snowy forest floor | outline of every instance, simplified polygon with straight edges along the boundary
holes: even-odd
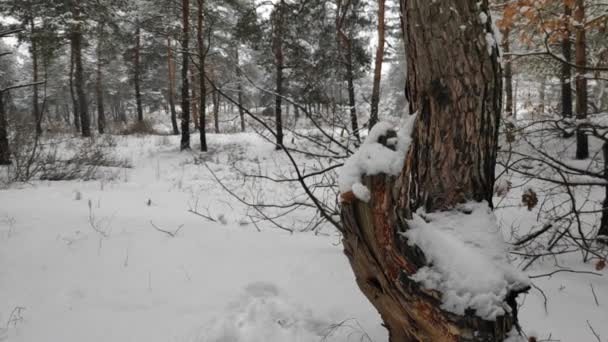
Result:
[[[63,342],[98,341],[294,342],[335,341],[387,341],[387,336],[378,314],[358,289],[336,232],[327,228],[323,233],[292,233],[263,226],[260,231],[247,219],[245,207],[221,188],[204,165],[194,162],[198,153],[179,153],[177,136],[116,136],[115,153],[130,162],[131,168],[108,169],[105,177],[92,181],[37,181],[26,184],[14,184],[0,192],[0,341],[59,341]],[[547,297],[546,310],[542,293],[534,288],[524,297],[520,320],[525,330],[546,341],[597,341],[591,326],[602,342],[608,341],[608,281],[605,268],[602,276],[563,272],[533,280]],[[241,179],[232,176],[231,162],[239,158],[255,158],[266,168],[281,167],[273,146],[252,133],[208,136],[211,150],[205,158],[215,173],[234,189],[242,186]],[[519,204],[517,192],[512,197],[515,204],[497,213],[503,226],[524,225],[535,215]],[[560,258],[560,263],[576,270],[595,271],[592,264],[582,264],[575,256]],[[549,259],[528,270],[531,275],[553,272],[555,261]],[[202,214],[211,216],[215,222],[188,212],[196,207]],[[279,195],[286,190],[277,186],[265,191]],[[306,215],[295,211],[292,215]]]

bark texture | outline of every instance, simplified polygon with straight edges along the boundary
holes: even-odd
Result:
[[[508,117],[512,117],[514,113],[513,108],[513,84],[512,62],[510,56],[505,56],[504,68],[504,72],[505,102],[505,115]],[[506,27],[503,32],[503,50],[505,54],[510,53],[510,44],[509,40],[510,32],[510,28]]]
[[[175,65],[173,60],[173,56],[171,39],[168,35],[167,40],[167,52],[168,74],[168,99],[170,111],[171,119],[173,134],[178,136],[179,132],[177,121],[177,115],[175,107]]]
[[[96,78],[96,83],[95,90],[96,94],[98,130],[99,134],[104,134],[106,124],[104,102],[103,91],[102,68],[103,59],[102,58],[102,45],[103,25],[100,25],[98,34],[97,53]]]
[[[284,65],[283,42],[283,24],[284,18],[285,2],[282,0],[275,6],[272,16],[273,25],[272,38],[272,48],[274,56],[275,68],[275,88],[275,113],[276,135],[276,150],[281,149],[283,145],[282,105],[283,87],[283,73]]]
[[[205,152],[207,151],[206,130],[206,96],[205,73],[205,64],[206,52],[204,46],[203,32],[204,24],[204,0],[198,0],[197,41],[199,63],[199,118],[200,144],[201,151]]]
[[[411,145],[401,174],[397,178],[381,175],[364,177],[363,183],[371,190],[371,200],[367,203],[355,199],[347,193],[342,195],[343,244],[360,288],[380,313],[388,330],[391,342],[502,341],[516,322],[515,294],[511,294],[504,300],[515,310],[492,321],[482,320],[469,310],[462,316],[441,310],[441,293],[423,288],[408,278],[427,263],[421,250],[408,245],[399,233],[408,230],[407,221],[415,210],[422,207],[428,212],[447,210],[465,201],[487,201],[491,204],[496,157],[498,128],[501,109],[502,81],[496,46],[489,46],[485,35],[492,31],[490,20],[481,23],[480,12],[489,13],[487,2],[464,0],[429,1],[425,0],[402,0],[405,47],[407,52],[408,78],[407,86],[410,112],[418,114]]]
[[[82,57],[82,33],[80,25],[77,25],[72,33],[71,42],[74,55],[75,77],[75,85],[78,108],[77,112],[80,119],[81,131],[83,137],[91,137],[90,118],[88,110],[88,103],[85,88],[85,78]]]
[[[561,63],[561,70],[560,78],[561,86],[561,105],[563,117],[567,118],[572,117],[573,111],[572,91],[571,80],[571,66],[567,63]],[[572,9],[570,4],[571,0],[564,0],[564,12],[565,28],[562,43],[562,53],[565,61],[571,62],[572,57],[571,55],[572,45],[570,41],[571,34],[570,23],[572,13]]]
[[[139,23],[136,23],[137,26],[135,35],[136,41],[134,53],[134,82],[135,92],[137,111],[137,120],[142,123],[143,120],[143,111],[141,91],[141,67],[140,63],[141,45],[141,29]]]

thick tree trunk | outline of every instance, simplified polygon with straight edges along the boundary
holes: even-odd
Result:
[[[39,80],[39,65],[38,58],[39,54],[38,47],[38,39],[36,36],[34,20],[30,18],[31,47],[30,51],[32,58],[32,68],[33,90],[32,105],[33,117],[35,124],[36,134],[38,135],[42,134],[42,130],[41,123],[42,119],[41,112],[39,105],[39,88],[38,84],[36,84]]]
[[[6,114],[3,100],[4,94],[0,92],[0,165],[7,165],[11,164],[10,155],[10,151],[8,137],[8,126]]]
[[[283,43],[282,37],[283,31],[284,0],[281,0],[275,7],[273,14],[272,48],[274,53],[276,81],[275,110],[276,138],[276,150],[282,149],[283,143],[282,105],[283,87],[283,72],[284,66]]]
[[[97,51],[96,79],[96,98],[97,110],[98,132],[104,135],[106,123],[104,105],[103,89],[102,72],[102,63],[103,59],[101,53],[102,55],[102,44],[103,26],[100,26],[98,34]]]
[[[385,0],[378,0],[378,26],[377,30],[378,38],[378,45],[376,50],[374,71],[373,86],[371,98],[371,107],[369,125],[370,130],[378,121],[378,109],[380,98],[380,87],[382,71],[382,66],[384,55],[385,33]]]
[[[200,139],[201,151],[205,152],[208,150],[206,138],[206,96],[205,73],[205,60],[206,54],[204,46],[204,38],[203,34],[204,20],[204,0],[198,0],[197,38],[199,59],[199,90],[200,94],[199,105],[199,121]]]
[[[91,137],[90,120],[88,109],[88,104],[85,89],[85,78],[82,59],[82,29],[78,24],[72,33],[72,45],[74,53],[75,75],[75,83],[78,106],[78,112],[80,118],[82,137]]]
[[[167,40],[167,49],[168,71],[168,97],[171,119],[172,127],[174,135],[178,135],[179,131],[177,121],[177,115],[175,107],[175,66],[173,58],[171,39],[168,35]]]
[[[139,122],[143,122],[143,112],[141,91],[140,87],[141,77],[141,67],[140,63],[141,45],[141,29],[139,23],[136,23],[137,26],[136,31],[136,42],[134,54],[134,80],[135,92],[137,111],[137,119]]]
[[[561,63],[561,70],[560,78],[561,86],[561,99],[562,117],[567,118],[572,117],[573,110],[571,78],[571,66],[567,63]],[[564,10],[565,30],[562,42],[562,54],[566,62],[571,62],[571,44],[570,40],[571,32],[571,14],[572,16],[571,0],[564,0]]]
[[[80,116],[78,108],[78,102],[77,98],[75,94],[74,85],[74,47],[71,43],[70,50],[70,56],[69,79],[69,86],[70,96],[72,101],[74,120],[74,124],[77,131],[80,131]]]
[[[190,114],[189,83],[188,75],[189,61],[189,0],[182,0],[182,76],[182,89],[181,94],[182,98],[181,107],[182,112],[181,123],[181,129],[182,133],[180,147],[181,150],[190,149],[190,130],[189,126]]]
[[[505,115],[508,117],[513,117],[514,112],[513,109],[513,85],[512,62],[510,56],[505,56],[504,69],[505,95]],[[510,41],[509,43],[510,27],[505,27],[503,34],[503,50],[506,55],[510,52]]]
[[[585,29],[584,25],[585,19],[585,0],[576,0],[576,7],[574,15],[574,20],[578,23],[576,29],[576,40],[575,44],[576,54],[576,65],[579,67],[586,67],[586,48]],[[587,118],[587,80],[585,74],[585,69],[580,68],[577,70],[576,83],[576,118],[580,120]],[[581,130],[576,131],[577,140],[576,159],[585,159],[589,157],[588,140],[587,135]]]
[[[423,0],[409,0],[402,2],[405,27],[405,46],[408,53],[408,96],[411,113],[418,112],[411,145],[407,153],[404,168],[398,177],[380,175],[364,177],[363,183],[371,190],[371,201],[347,200],[343,193],[342,214],[344,248],[355,274],[360,288],[380,313],[388,330],[391,342],[502,341],[516,321],[516,311],[500,316],[494,321],[483,320],[469,311],[462,315],[457,315],[441,309],[440,293],[426,289],[408,277],[427,264],[421,250],[408,244],[399,234],[409,229],[407,221],[419,207],[429,212],[448,210],[465,201],[491,201],[492,197],[502,94],[500,65],[497,61],[497,46],[487,46],[486,35],[492,32],[491,21],[480,22],[480,10],[489,15],[487,1],[480,2],[465,0],[446,0],[439,2]],[[510,295],[504,300],[514,306],[514,296]]]

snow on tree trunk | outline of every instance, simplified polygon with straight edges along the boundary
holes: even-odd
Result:
[[[340,172],[340,188],[342,195],[343,244],[360,288],[380,313],[388,330],[391,342],[420,341],[503,341],[517,324],[516,295],[528,288],[527,280],[508,264],[504,247],[491,208],[501,102],[501,71],[498,61],[497,34],[489,15],[487,1],[449,0],[439,2],[409,0],[402,3],[408,71],[408,96],[412,115],[397,133],[382,121],[374,127],[359,151],[348,160]]]

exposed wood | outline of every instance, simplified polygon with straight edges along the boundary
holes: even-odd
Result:
[[[399,233],[408,230],[407,220],[417,208],[424,208],[428,212],[447,210],[465,201],[487,201],[491,203],[493,190],[499,120],[501,111],[502,79],[496,46],[487,47],[486,32],[492,32],[491,22],[481,23],[479,11],[489,12],[487,1],[481,2],[479,8],[476,1],[456,0],[437,2],[422,0],[402,1],[408,68],[408,96],[411,112],[418,114],[411,144],[402,173],[397,178],[381,175],[364,177],[364,183],[371,192],[371,199],[367,204],[345,193],[342,201],[343,244],[360,288],[380,313],[392,342],[431,341],[502,341],[516,322],[516,311],[499,317],[494,321],[482,320],[469,310],[463,316],[447,312],[440,308],[441,293],[423,288],[408,277],[427,264],[422,251],[409,245]],[[515,294],[510,294],[504,300],[515,310]],[[466,30],[460,29],[466,23]]]

